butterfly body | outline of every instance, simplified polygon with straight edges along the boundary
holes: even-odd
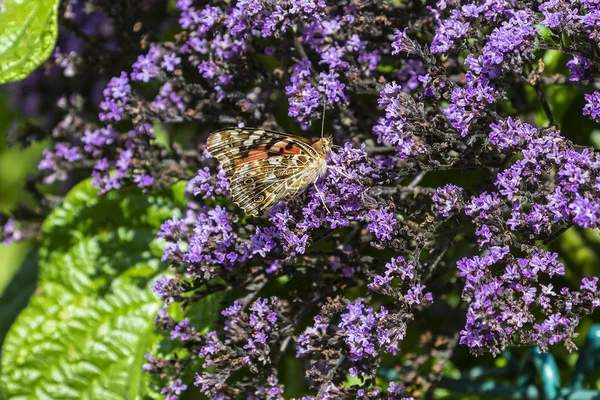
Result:
[[[281,200],[287,200],[301,193],[327,171],[327,156],[331,148],[331,137],[313,140],[300,136],[263,129],[245,128],[230,128],[212,132],[208,139],[208,151],[221,163],[229,182],[233,201],[237,204],[249,215],[260,216],[267,212]]]

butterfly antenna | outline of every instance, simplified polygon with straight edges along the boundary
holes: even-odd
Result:
[[[325,112],[326,114],[326,95],[327,94],[323,93],[323,106],[322,119],[321,134],[321,138],[323,138],[324,134]]]

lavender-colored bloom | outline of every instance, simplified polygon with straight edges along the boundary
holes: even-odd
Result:
[[[392,280],[396,277],[400,277],[402,280],[410,282],[414,280],[415,276],[414,274],[415,266],[415,261],[409,261],[407,263],[403,257],[399,256],[399,257],[391,259],[390,262],[385,265],[386,270],[384,275],[376,275],[368,286],[371,290],[393,296],[397,296],[397,294],[394,290],[391,285]]]
[[[415,42],[410,39],[407,35],[408,28],[403,29],[405,30],[399,31],[401,30],[396,30],[394,34],[394,39],[392,43],[393,51],[390,53],[394,55],[399,53],[404,52],[409,54],[417,52],[417,46]]]
[[[375,356],[376,352],[374,343],[376,320],[371,307],[367,307],[358,299],[355,303],[351,303],[347,307],[348,312],[341,315],[341,320],[339,324],[340,328],[344,330],[346,334],[345,342],[348,347],[349,356],[352,361],[357,361],[363,358],[368,357]]]
[[[189,318],[185,318],[181,323],[176,324],[171,333],[170,338],[171,340],[178,339],[182,341],[188,341],[195,332],[194,328],[189,326]]]
[[[479,116],[479,112],[485,108],[486,104],[493,104],[499,96],[498,90],[484,80],[476,80],[472,75],[467,87],[458,87],[453,90],[451,96],[451,101],[444,110],[444,113],[451,122],[452,126],[459,132],[462,137],[466,137],[469,133],[470,126],[476,121]]]
[[[181,60],[181,58],[177,56],[178,55],[171,53],[173,54],[168,54],[163,56],[163,60],[161,64],[161,67],[170,72],[174,71],[175,68],[180,64]]]
[[[502,120],[495,124],[491,124],[490,141],[500,150],[504,150],[530,141],[538,132],[536,128],[527,123],[523,123],[519,120],[514,120],[510,117],[505,120]]]
[[[227,195],[229,192],[229,184],[226,178],[225,172],[220,168],[215,180],[208,167],[204,167],[203,169],[198,170],[197,174],[188,184],[187,191],[193,193],[194,196],[202,195],[205,198],[216,195]]]
[[[294,75],[290,80],[291,84],[285,88],[290,104],[288,115],[296,118],[300,121],[306,121],[310,120],[319,108],[321,100],[321,96],[318,90],[310,83],[306,79],[310,74],[310,61],[304,60],[294,66]]]
[[[140,55],[137,60],[132,66],[133,69],[131,75],[131,79],[135,81],[149,82],[152,78],[156,77],[158,68],[157,64],[160,59],[160,52],[154,45],[146,55]]]
[[[113,144],[118,135],[113,126],[109,124],[107,127],[94,130],[86,130],[81,140],[85,144],[84,149],[86,152],[91,153],[94,157],[98,157],[102,154],[104,147],[109,146]]]
[[[494,210],[500,203],[497,192],[492,192],[491,195],[486,192],[484,192],[477,197],[472,198],[471,203],[465,207],[465,214],[472,216],[477,216],[480,218],[486,218],[490,212]]]
[[[169,286],[176,282],[173,279],[163,275],[159,278],[157,280],[154,285],[153,284],[152,290],[159,295],[163,299],[168,296],[169,289],[168,291]]]
[[[366,218],[369,222],[366,228],[368,231],[374,233],[377,239],[384,241],[387,240],[391,240],[394,229],[397,224],[397,221],[393,213],[389,209],[371,210],[367,213]]]
[[[584,277],[581,284],[580,289],[583,290],[587,290],[595,294],[598,290],[598,285],[597,287],[598,281],[598,277],[593,277],[591,280],[586,277]]]
[[[408,157],[414,156],[423,151],[416,145],[410,129],[406,129],[409,124],[408,118],[419,120],[425,120],[422,112],[411,97],[404,93],[401,86],[394,82],[386,84],[379,97],[378,104],[385,107],[386,114],[385,118],[380,118],[377,125],[374,126],[373,132],[378,135],[378,141],[394,147],[400,158],[404,159]]]
[[[591,94],[585,94],[586,104],[583,109],[583,115],[588,115],[595,121],[600,123],[600,92],[597,91]]]
[[[8,219],[0,231],[0,237],[3,241],[0,243],[7,245],[16,242],[21,241],[24,237],[23,233],[16,224],[14,218],[8,218]]]
[[[82,157],[77,147],[71,147],[63,143],[57,143],[55,147],[55,153],[56,157],[60,157],[69,162],[73,162],[81,159]]]
[[[578,55],[573,55],[573,59],[566,63],[570,73],[569,81],[576,82],[584,80],[588,80],[591,78],[590,71],[593,64],[588,58]]]
[[[449,216],[451,212],[455,212],[460,210],[463,207],[462,204],[463,203],[462,196],[463,189],[457,186],[452,184],[447,185],[436,189],[436,193],[432,196],[432,200],[435,202],[436,208],[439,213],[445,217]]]
[[[433,299],[431,293],[422,294],[425,286],[421,284],[416,284],[415,286],[408,290],[408,292],[405,296],[406,300],[407,300],[408,304],[421,304],[424,300],[429,302]]]
[[[171,384],[170,388],[176,395],[180,395],[181,393],[187,389],[187,385],[183,384],[181,380],[179,379],[177,380]]]
[[[461,21],[461,15],[459,11],[454,10],[450,18],[443,21],[437,30],[431,45],[431,49],[432,53],[445,53],[453,47],[458,44],[458,40],[464,37],[467,33],[470,26],[469,23]]]
[[[146,188],[151,187],[154,183],[154,177],[150,175],[144,174],[133,174],[132,178],[135,183],[141,188]]]
[[[574,223],[584,228],[596,228],[600,220],[600,202],[596,199],[592,199],[586,198],[578,194],[577,193],[575,199],[568,207]]]
[[[328,74],[322,73],[320,74],[321,80],[321,85],[318,89],[326,94],[327,102],[330,104],[343,103],[347,102],[347,97],[344,92],[345,84],[339,81],[339,74],[332,71]]]

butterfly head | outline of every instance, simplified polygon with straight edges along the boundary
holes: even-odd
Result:
[[[321,150],[324,154],[328,154],[331,150],[332,146],[332,140],[333,140],[332,136],[326,136],[328,137],[323,137],[319,140],[321,148]]]

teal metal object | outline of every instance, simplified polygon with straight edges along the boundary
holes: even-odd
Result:
[[[562,386],[559,371],[554,357],[549,353],[541,353],[537,347],[532,348],[521,362],[513,360],[509,357],[509,363],[508,367],[484,369],[476,368],[461,375],[465,378],[458,379],[442,378],[438,387],[447,389],[453,393],[472,394],[478,394],[491,397],[514,399],[579,400],[600,399],[600,391],[583,389],[586,377],[600,365],[600,324],[596,324],[591,327],[580,351],[573,375],[566,385]],[[489,381],[483,378],[502,378],[509,377],[517,375],[516,384]]]
[[[580,350],[574,373],[568,382],[562,387],[559,371],[554,357],[548,353],[541,353],[537,347],[532,348],[522,360],[515,360],[509,351],[504,354],[508,361],[508,365],[500,368],[490,368],[476,367],[461,373],[462,378],[458,379],[443,377],[437,386],[456,394],[480,395],[489,398],[519,399],[574,400],[600,400],[600,391],[583,389],[585,380],[589,374],[600,366],[600,324],[595,324],[590,329],[583,346]],[[384,379],[393,380],[398,378],[397,372],[391,370],[379,373]],[[516,383],[497,382],[493,379],[513,379],[516,375]]]

